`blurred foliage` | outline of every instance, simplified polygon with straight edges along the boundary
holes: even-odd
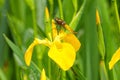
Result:
[[[120,62],[117,63],[113,69],[114,70],[109,70],[108,65],[109,62],[112,56],[117,49],[120,45],[120,22],[119,18],[120,10],[120,4],[119,0],[0,0],[0,80],[40,80],[41,70],[44,68],[46,72],[47,78],[47,80],[120,80]],[[63,19],[66,23],[70,25],[70,27],[78,34],[75,34],[80,41],[81,43],[81,47],[79,51],[77,53],[76,60],[72,68],[69,70],[65,72],[58,67],[48,56],[47,51],[48,53],[48,48],[42,45],[36,46],[33,53],[32,60],[30,67],[26,66],[25,62],[24,61],[24,53],[25,51],[32,42],[35,37],[38,37],[39,39],[50,38],[48,35],[49,29],[51,25],[51,20],[57,17]],[[45,7],[48,7],[48,9],[50,13],[50,22],[49,25],[45,19]],[[98,11],[100,16],[100,20],[102,22],[98,25],[96,25],[96,8]]]

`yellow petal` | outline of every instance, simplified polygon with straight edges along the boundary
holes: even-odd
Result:
[[[33,41],[33,42],[28,48],[25,53],[24,60],[25,58],[25,62],[27,65],[28,67],[30,65],[32,54],[34,46],[37,44],[36,40]]]
[[[45,11],[46,19],[49,19],[49,12],[47,7],[46,6]]]
[[[68,34],[66,34],[63,39],[64,41],[70,43],[75,49],[75,51],[78,51],[81,45],[80,41],[78,40],[74,34],[70,33]]]
[[[113,54],[112,58],[109,63],[109,69],[111,70],[116,63],[118,62],[119,59],[120,61],[120,48]]]
[[[28,48],[25,53],[24,60],[25,58],[25,64],[26,62],[27,66],[29,66],[31,61],[33,49],[35,45],[42,44],[46,45],[46,46],[50,47],[50,43],[47,39],[43,40],[42,40],[35,38],[35,40],[33,42]]]
[[[55,23],[54,19],[53,21],[52,19],[52,34],[53,40],[57,35],[57,29]]]
[[[58,47],[54,44],[52,45],[48,53],[48,56],[60,66],[60,68],[64,70],[64,71],[68,70],[71,66],[72,68],[72,66],[74,63],[76,55],[74,48],[72,47],[73,46],[68,43],[61,43],[62,47],[60,48],[56,48]]]
[[[96,23],[97,25],[100,24],[100,19],[98,10],[96,10]]]
[[[43,69],[41,73],[41,77],[40,80],[46,80],[45,70]]]

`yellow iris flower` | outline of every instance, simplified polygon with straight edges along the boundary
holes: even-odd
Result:
[[[64,70],[65,71],[69,69],[74,63],[76,56],[76,51],[78,51],[79,47],[80,49],[81,44],[74,34],[72,33],[65,33],[65,32],[61,30],[60,32],[57,32],[56,26],[54,20],[52,20],[52,33],[53,41],[49,41],[48,39],[41,40],[37,38],[35,38],[31,45],[28,48],[25,53],[25,54],[24,58],[27,65],[29,66],[31,61],[32,54],[34,46],[39,45],[37,44],[42,44],[50,48],[49,52],[48,50],[48,55],[54,62],[60,66],[60,68]],[[67,27],[69,27],[68,25]]]
[[[113,55],[109,63],[109,69],[111,70],[114,66],[120,59],[120,48],[118,49],[117,50]]]

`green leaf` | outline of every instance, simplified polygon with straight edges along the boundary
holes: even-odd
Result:
[[[7,27],[7,23],[6,19],[7,21],[6,16],[4,16],[6,13],[6,9],[5,8],[7,7],[3,6],[1,7],[0,8],[0,52],[1,50],[0,56],[0,60],[1,58],[0,63],[0,67],[3,66],[4,62],[8,55],[9,49],[7,45],[4,40],[4,36],[3,38],[2,33],[4,33],[8,34],[9,32],[9,28]],[[5,0],[1,0],[3,1]]]
[[[30,8],[32,10],[34,10],[35,9],[34,0],[25,0],[27,4]]]
[[[118,61],[118,62],[115,66],[112,71],[113,71],[113,76],[114,80],[120,80],[120,61]]]
[[[79,66],[73,66],[72,69],[73,73],[77,76],[75,76],[77,80],[80,80],[78,79],[83,80],[87,80],[85,76],[83,74],[78,67]]]
[[[105,54],[105,50],[104,37],[101,24],[98,24],[97,27],[98,39],[98,44],[99,52],[102,57],[103,61],[104,60]]]
[[[72,0],[63,0],[63,5],[62,6],[63,10],[63,14],[65,22],[68,24],[69,24],[72,19],[74,13],[74,9],[73,5]]]
[[[6,0],[0,0],[0,7],[2,7],[4,5],[5,1]]]
[[[72,0],[75,11],[76,12],[78,8],[77,2],[79,1],[76,0]]]
[[[75,15],[69,25],[74,29],[76,28],[81,18],[84,11],[85,6],[86,4],[86,0],[85,0],[82,5],[78,12],[77,11],[76,17]]]
[[[42,31],[44,31],[45,26],[44,23],[45,19],[44,18],[45,14],[46,0],[37,0],[35,1],[36,5],[36,12],[37,24]]]
[[[13,50],[14,54],[19,61],[18,60],[19,63],[18,64],[22,65],[20,66],[25,66],[25,64],[23,56],[23,52],[14,44],[4,35],[6,34],[3,34],[4,37],[6,41],[12,50]]]
[[[108,75],[105,64],[106,63],[102,60],[101,62],[100,60],[100,80],[109,80]]]
[[[27,67],[24,61],[24,56],[22,51],[13,43],[4,35],[6,34],[3,34],[4,37],[6,41],[10,47],[13,51],[15,56],[18,60],[17,60],[19,65],[22,67],[26,68]],[[33,70],[37,70],[37,71],[41,72],[41,69],[32,61],[31,60],[31,64],[29,68]]]
[[[3,71],[2,70],[1,68],[0,71],[0,80],[7,80],[7,79]]]
[[[97,34],[96,19],[95,21],[96,17],[95,15],[96,9],[96,5],[97,1],[95,0],[86,0],[85,12],[84,16],[85,14],[84,18],[86,19],[84,19],[85,35],[85,51],[84,55],[87,56],[84,58],[86,58],[85,73],[87,78],[90,80],[98,80],[99,78],[99,70],[98,72],[99,68],[99,56],[98,52],[97,39]]]

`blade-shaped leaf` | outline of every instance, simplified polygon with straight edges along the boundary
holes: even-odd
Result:
[[[6,41],[10,47],[13,51],[15,56],[13,57],[17,57],[15,58],[19,59],[20,62],[18,63],[22,64],[19,66],[26,67],[26,65],[24,61],[24,56],[22,51],[12,42],[7,38],[5,34],[3,34],[4,37]],[[29,68],[33,69],[31,70],[36,70],[40,72],[41,72],[41,70],[32,60],[30,67]],[[17,61],[18,61],[18,60],[17,59]]]
[[[23,57],[23,52],[13,43],[4,35],[6,34],[3,34],[4,37],[6,41],[15,54],[19,60],[22,66],[25,66],[25,63]]]

